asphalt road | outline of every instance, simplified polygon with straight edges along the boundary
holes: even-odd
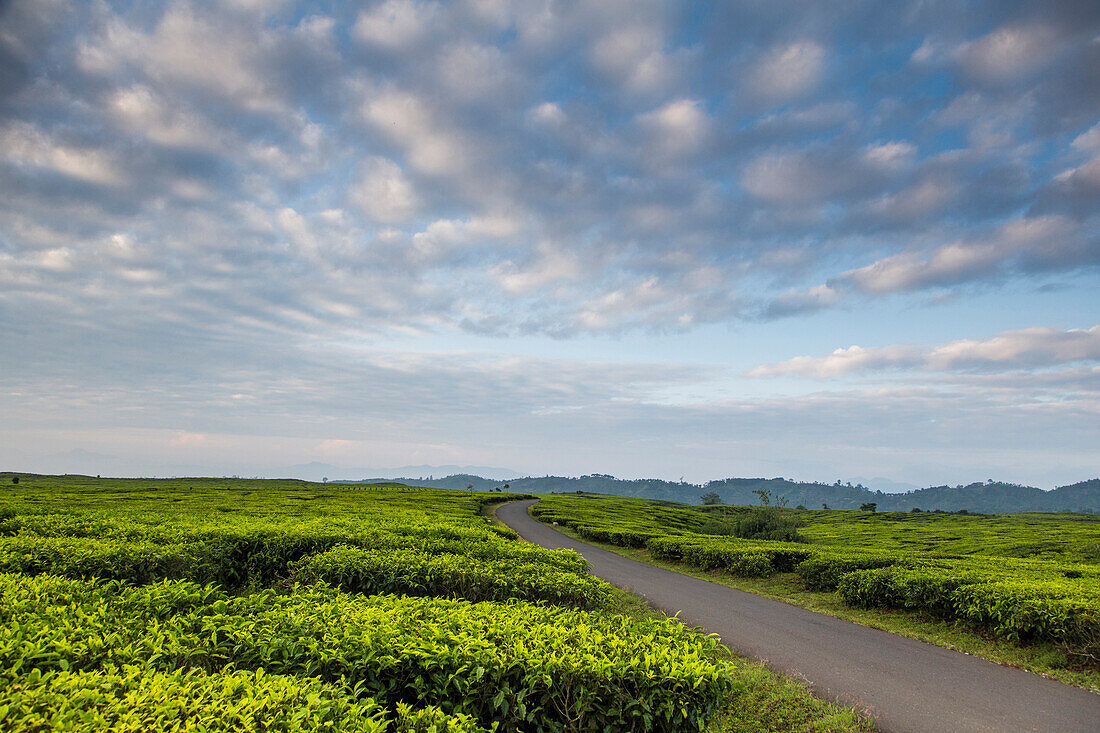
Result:
[[[1100,695],[1022,671],[1003,667],[984,660],[641,563],[573,539],[528,516],[533,499],[499,506],[497,516],[525,539],[544,547],[574,549],[588,560],[594,574],[645,598],[653,606],[720,637],[728,647],[765,662],[771,669],[805,680],[819,696],[867,710],[881,730],[890,733],[937,733],[1041,731],[1055,733],[1100,733]]]

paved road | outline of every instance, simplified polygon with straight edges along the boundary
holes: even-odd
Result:
[[[587,559],[595,574],[648,600],[654,607],[719,636],[729,647],[766,662],[770,668],[805,680],[820,696],[868,710],[881,730],[893,733],[938,733],[1038,731],[1056,733],[1100,733],[1100,695],[962,654],[641,563],[571,538],[531,518],[527,512],[534,500],[501,505],[496,516],[527,540],[548,548],[573,548]]]

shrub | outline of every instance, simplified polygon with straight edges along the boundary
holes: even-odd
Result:
[[[383,707],[370,698],[359,700],[343,690],[313,678],[300,678],[268,674],[264,670],[209,673],[193,668],[165,672],[130,664],[90,671],[42,671],[35,669],[5,685],[7,692],[0,692],[0,706],[4,711],[4,729],[12,733],[37,733],[52,730],[87,732],[169,730],[185,733],[232,733],[237,731],[286,732],[382,733],[389,729]]]
[[[586,609],[603,607],[610,597],[610,585],[588,574],[565,570],[537,562],[518,562],[510,558],[483,560],[464,555],[452,554],[431,555],[415,550],[367,550],[346,546],[339,546],[326,552],[307,557],[293,565],[294,578],[301,582],[325,581],[345,591],[364,594],[387,593],[468,599],[474,601],[515,599],[546,602]]]
[[[773,507],[756,508],[738,518],[734,526],[733,534],[739,538],[759,540],[771,540],[787,542],[807,542],[808,540],[797,532],[797,529],[805,524],[805,520],[794,513]]]
[[[673,619],[635,619],[518,602],[502,604],[386,596],[357,597],[321,586],[297,587],[287,596],[268,590],[240,597],[188,582],[167,582],[135,588],[42,576],[0,575],[4,604],[0,612],[0,668],[24,675],[30,671],[90,671],[137,663],[163,672],[193,667],[211,673],[233,668],[319,679],[390,706],[408,699],[474,718],[484,727],[496,722],[504,729],[702,731],[732,691],[731,665],[715,661],[717,641],[700,636]]]

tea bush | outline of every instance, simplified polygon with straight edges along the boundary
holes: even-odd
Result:
[[[837,592],[847,604],[864,607],[904,608],[964,622],[1006,639],[1025,641],[1036,639],[1051,640],[1082,659],[1100,662],[1100,566],[1089,552],[1100,535],[1100,524],[1091,517],[1073,515],[973,516],[842,511],[797,513],[808,518],[804,532],[815,544],[709,535],[719,523],[731,528],[732,536],[747,519],[762,511],[781,512],[775,508],[670,506],[609,497],[557,495],[541,499],[532,512],[539,518],[576,528],[583,536],[625,546],[637,546],[633,537],[649,537],[645,545],[653,558],[748,577],[765,577],[793,571],[808,590]],[[630,541],[615,541],[630,532]]]
[[[77,477],[31,477],[16,494],[0,497],[0,717],[6,731],[301,730],[479,733],[490,731],[697,731],[704,730],[735,686],[732,665],[718,660],[717,644],[674,620],[637,621],[603,612],[610,586],[589,574],[585,559],[570,551],[551,551],[527,544],[479,514],[487,502],[519,496],[382,487],[315,485],[295,481],[165,480],[100,480]]]
[[[671,618],[641,620],[514,601],[504,604],[381,595],[349,595],[323,585],[295,587],[290,595],[267,591],[237,596],[186,581],[168,581],[136,588],[114,583],[2,574],[0,588],[5,599],[0,636],[0,664],[14,674],[101,670],[134,664],[165,671],[196,668],[210,673],[233,669],[321,679],[390,706],[413,700],[508,730],[703,730],[732,690],[731,667],[714,659],[715,640],[698,636]]]

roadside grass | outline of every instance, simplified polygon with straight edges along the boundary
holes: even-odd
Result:
[[[963,623],[945,620],[905,610],[887,609],[862,609],[847,605],[835,592],[808,591],[795,573],[780,573],[769,578],[748,578],[735,576],[721,570],[703,571],[681,564],[654,559],[645,548],[627,548],[584,538],[566,526],[555,526],[555,530],[578,540],[644,563],[728,587],[738,589],[867,626],[975,656],[1009,667],[1021,669],[1095,692],[1100,694],[1100,670],[1085,667],[1068,655],[1058,645],[1047,642],[1020,644],[982,634]],[[807,730],[833,730],[828,728]]]
[[[711,733],[869,733],[876,730],[872,720],[858,710],[816,697],[806,684],[772,671],[759,661],[739,656],[726,646],[719,646],[721,656],[736,663],[738,668],[737,691],[718,721],[712,726]],[[609,608],[610,612],[634,618],[666,618],[666,614],[649,606],[644,599],[621,589],[614,588]]]

